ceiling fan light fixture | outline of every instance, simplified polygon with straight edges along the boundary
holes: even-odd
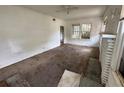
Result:
[[[78,7],[70,5],[62,5],[60,10],[56,11],[59,12],[66,12],[68,16],[70,13],[70,11],[78,9]]]

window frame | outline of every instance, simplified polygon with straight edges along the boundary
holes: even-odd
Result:
[[[81,32],[81,28],[80,23],[76,23],[78,24],[72,24],[71,27],[72,28],[71,33],[71,38],[74,39],[82,39],[80,37],[76,38],[73,37],[75,31],[76,32],[75,30],[74,32],[74,26],[79,26],[80,32],[79,30],[79,34]],[[77,32],[78,32],[78,31],[77,30]]]
[[[120,65],[121,61],[122,53],[123,55],[124,43],[124,31],[120,32],[120,27],[122,30],[122,23],[124,23],[124,22],[119,22],[119,23],[117,31],[116,42],[115,44],[117,45],[116,43],[118,42],[119,47],[118,45],[117,47],[115,46],[114,52],[115,51],[113,55],[112,60],[111,66],[112,70],[115,74],[117,78],[121,84],[121,86],[124,86],[124,78],[121,74],[119,70]],[[119,36],[117,35],[120,34]]]
[[[124,35],[123,35],[120,48],[119,52],[120,50],[118,57],[116,68],[116,70],[115,71],[123,87],[124,85],[124,78],[119,70],[122,56],[123,55],[124,47]]]
[[[90,39],[91,35],[92,25],[92,23],[82,23],[81,26],[81,32],[84,32],[82,30],[82,26],[83,24],[90,25],[90,30],[88,31],[85,32],[89,32],[89,37],[85,38],[80,38],[83,39]]]
[[[90,39],[91,35],[92,28],[92,23],[75,23],[77,24],[72,24],[71,27],[71,38],[74,39]],[[86,32],[90,32],[88,33],[90,34],[88,38],[82,38],[81,36],[83,32],[82,30],[82,26],[83,24],[90,25],[91,27],[90,26],[90,31],[86,31]],[[75,38],[73,37],[74,33],[74,27],[72,26],[77,26],[75,25],[80,26],[80,29],[79,34],[80,34],[78,38]]]

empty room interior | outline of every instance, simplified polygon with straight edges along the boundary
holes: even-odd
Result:
[[[0,5],[0,67],[0,87],[123,87],[124,85],[124,5]]]

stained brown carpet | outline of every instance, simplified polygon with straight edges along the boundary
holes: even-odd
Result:
[[[88,62],[90,57],[99,59],[98,58],[99,54],[99,49],[94,47],[79,46],[77,45],[66,44],[59,47],[52,49],[48,51],[35,56],[22,61],[12,65],[4,68],[0,70],[0,80],[3,80],[11,76],[12,74],[19,73],[29,82],[30,86],[33,86],[42,87],[40,86],[47,87],[47,86],[52,87],[57,86],[62,75],[65,69],[78,73],[82,73],[85,74],[86,72]]]

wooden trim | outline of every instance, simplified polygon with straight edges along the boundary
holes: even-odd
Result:
[[[122,85],[123,87],[124,85],[124,79],[120,72],[118,71],[116,71],[117,75],[119,80]]]
[[[112,74],[114,79],[121,88],[123,86],[119,78],[119,76],[117,72],[112,70],[111,68]]]
[[[120,20],[120,21],[124,20],[124,18],[123,16]]]

